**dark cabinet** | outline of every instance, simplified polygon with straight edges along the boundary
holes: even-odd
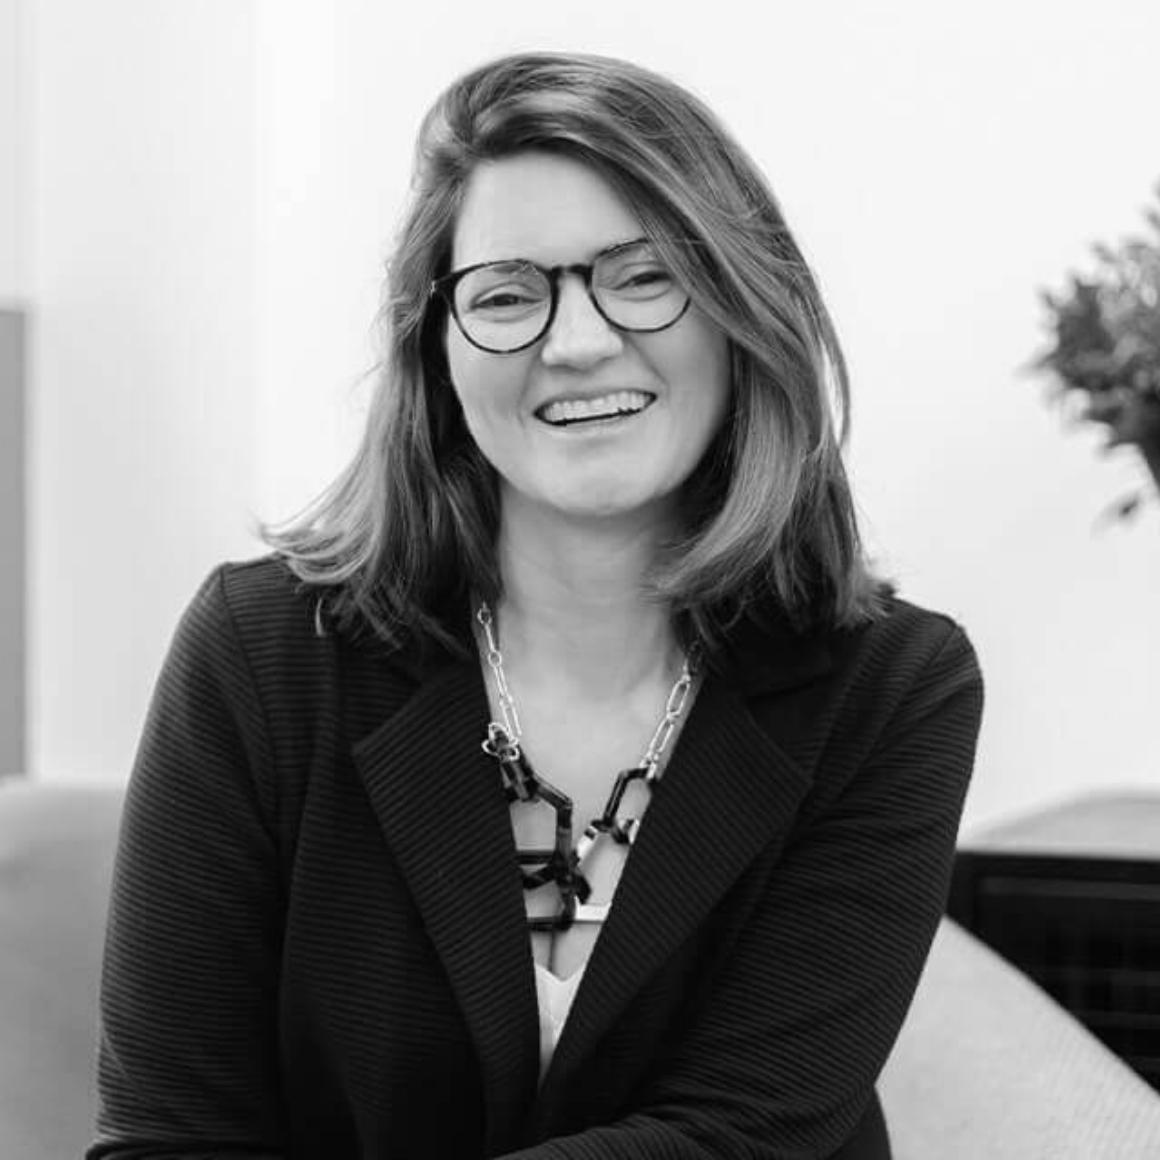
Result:
[[[964,839],[956,856],[948,913],[1027,974],[1153,1086],[1160,1091],[1160,796],[1103,795],[1070,802]]]

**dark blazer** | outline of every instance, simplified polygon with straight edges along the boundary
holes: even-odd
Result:
[[[903,1019],[944,904],[953,847],[979,726],[983,688],[972,647],[955,621],[892,597],[890,616],[855,631],[803,634],[782,621],[740,627],[705,682],[645,817],[542,1088],[537,1093],[538,1025],[533,966],[509,812],[497,766],[480,748],[489,715],[480,665],[315,629],[315,604],[274,556],[214,570],[183,617],[159,678],[126,797],[110,908],[102,984],[98,1126],[87,1160],[175,1157],[466,1160],[500,1155],[530,1160],[888,1157],[874,1084]]]

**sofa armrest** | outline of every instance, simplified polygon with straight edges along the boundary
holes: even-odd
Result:
[[[1160,1096],[1024,974],[949,919],[944,919],[898,1042],[881,1077],[879,1088],[897,1160],[1036,1160],[1156,1160],[1160,1155]]]
[[[57,785],[11,777],[0,782],[0,1157],[39,1160],[79,1155],[90,1137],[95,1113],[95,1075],[100,964],[117,830],[123,799],[123,789]]]

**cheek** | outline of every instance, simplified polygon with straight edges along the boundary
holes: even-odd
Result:
[[[444,338],[444,348],[449,377],[453,388],[465,411],[470,411],[473,392],[470,387],[477,379],[472,355],[473,349],[460,338],[452,323],[448,322]]]
[[[502,357],[478,350],[457,334],[448,336],[445,347],[451,384],[459,401],[468,430],[487,458],[494,461],[505,439],[510,438],[513,432],[511,422],[518,406],[523,378],[523,365],[517,356]]]
[[[452,386],[460,403],[469,427],[474,435],[483,416],[483,405],[490,393],[488,380],[490,367],[481,357],[481,352],[472,347],[456,334],[449,334],[445,345],[449,375]]]
[[[697,333],[690,335],[690,341],[681,361],[681,373],[691,409],[702,418],[709,430],[703,433],[710,438],[716,434],[729,409],[732,390],[731,383],[732,373],[728,340],[720,331],[706,322]]]

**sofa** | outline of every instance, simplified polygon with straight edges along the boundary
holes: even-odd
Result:
[[[905,1025],[879,1081],[896,1160],[1154,1160],[1160,1157],[1160,1097],[1027,978],[951,921],[944,919]],[[9,778],[0,782],[0,1160],[61,1160],[82,1155],[94,1118],[97,1005],[102,939],[121,803],[119,789],[59,785]]]

